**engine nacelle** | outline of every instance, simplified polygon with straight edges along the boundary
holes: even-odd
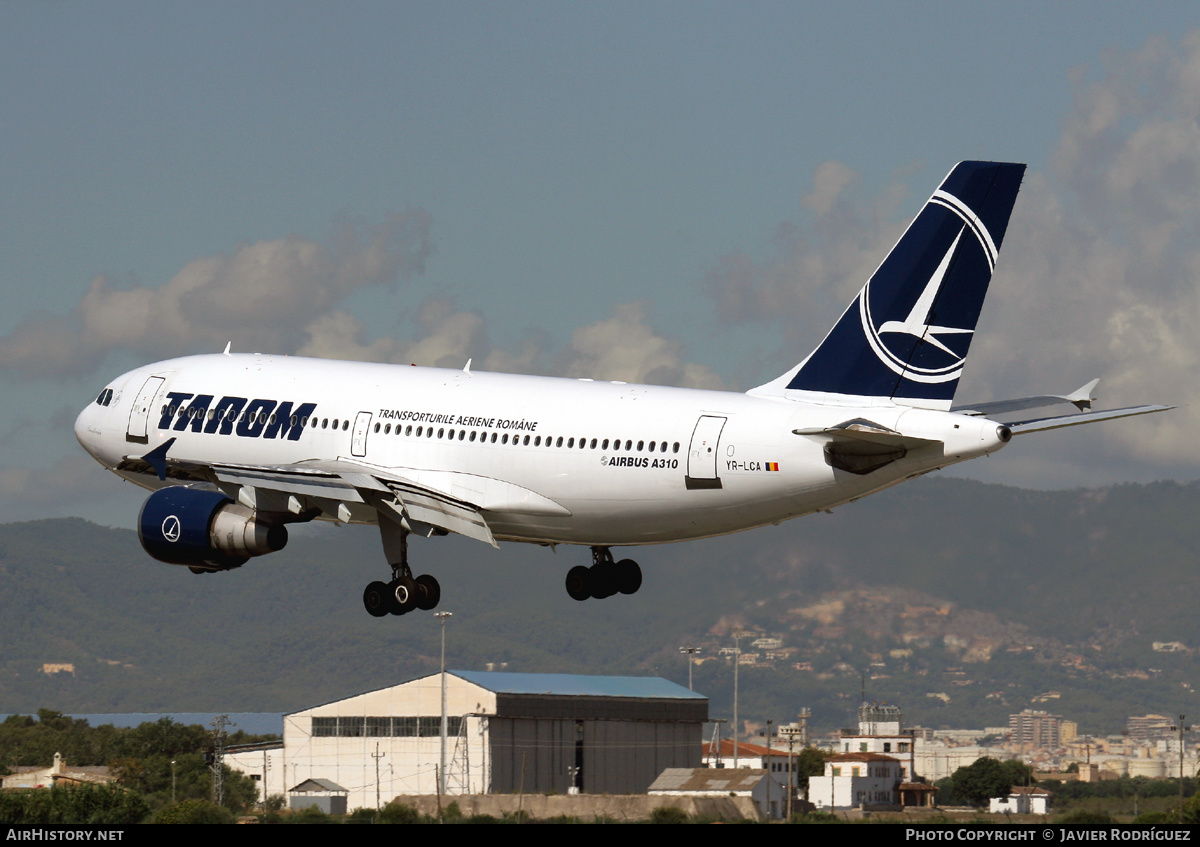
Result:
[[[238,567],[250,558],[283,549],[289,537],[284,524],[263,522],[253,510],[233,501],[219,492],[172,485],[154,492],[143,505],[138,522],[139,539],[147,553],[159,561],[204,569],[223,570]]]

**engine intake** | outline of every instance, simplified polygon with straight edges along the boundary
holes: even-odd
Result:
[[[285,548],[288,538],[287,528],[282,524],[263,520],[255,511],[235,502],[219,492],[172,485],[154,492],[143,505],[138,522],[139,539],[146,552],[159,561],[202,569],[225,570],[238,567],[250,558]]]

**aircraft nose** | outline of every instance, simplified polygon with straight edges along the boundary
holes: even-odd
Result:
[[[99,447],[100,437],[100,430],[97,419],[97,413],[98,407],[92,402],[82,410],[75,421],[74,430],[77,439],[83,448],[90,454],[96,456]]]

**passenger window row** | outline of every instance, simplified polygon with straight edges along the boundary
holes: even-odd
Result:
[[[635,443],[632,439],[608,439],[543,436],[538,436],[460,429],[451,429],[408,425],[402,428],[398,423],[393,430],[392,423],[383,424],[376,422],[373,429],[375,433],[385,435],[393,434],[419,438],[432,438],[504,445],[564,448],[569,449],[600,449],[618,451],[623,449],[628,452],[667,452],[669,447],[673,453],[679,453],[680,442],[650,441],[639,440]]]

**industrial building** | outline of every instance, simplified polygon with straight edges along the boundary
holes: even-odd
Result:
[[[700,767],[702,726],[708,717],[708,699],[661,678],[448,671],[446,675],[447,724],[446,789],[449,794],[581,792],[600,794],[643,793],[666,767]],[[401,795],[436,794],[441,755],[442,675],[437,673],[285,715],[283,745],[271,751],[259,751],[229,764],[265,782],[267,794],[286,793],[310,780],[325,780],[346,789],[349,808],[374,807]]]

